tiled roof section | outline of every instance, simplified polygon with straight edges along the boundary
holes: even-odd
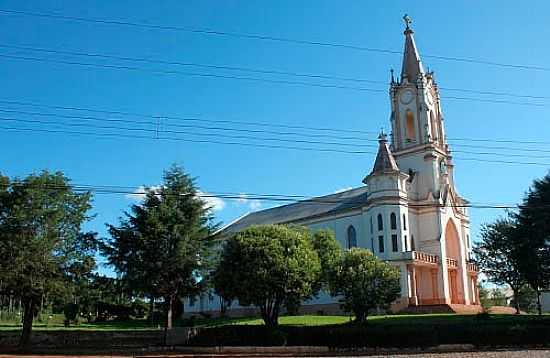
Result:
[[[367,201],[367,186],[357,188],[348,190],[337,193],[305,200],[295,203],[268,209],[251,213],[232,223],[219,231],[223,235],[235,233],[251,225],[274,224],[284,224],[315,217],[322,215],[326,215],[346,210],[362,207]]]

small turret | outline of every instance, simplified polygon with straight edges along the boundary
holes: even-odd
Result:
[[[387,136],[382,130],[378,138],[379,142],[379,147],[375,162],[373,168],[371,172],[363,181],[363,183],[367,184],[367,180],[369,176],[378,175],[399,173],[399,169],[389,147],[387,139]]]

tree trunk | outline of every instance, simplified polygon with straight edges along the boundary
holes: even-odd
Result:
[[[154,322],[155,298],[152,296],[151,295],[150,302],[150,311],[149,309],[150,314],[151,326],[154,326]]]
[[[166,320],[166,324],[165,325],[167,329],[172,329],[173,323],[173,309],[174,297],[172,296],[170,296],[167,300],[166,304],[168,305],[167,308]]]
[[[167,345],[167,340],[168,330],[172,330],[173,312],[173,305],[175,300],[175,296],[171,295],[173,296],[166,297],[165,300],[165,304],[167,305],[166,310],[166,317],[164,333],[164,345]]]
[[[24,311],[23,314],[23,326],[19,344],[19,348],[25,348],[29,346],[30,340],[34,315],[34,300],[31,298],[25,298],[23,304]]]
[[[516,310],[516,314],[520,314],[519,296],[519,289],[513,289],[514,302],[514,306]]]
[[[367,312],[365,312],[362,310],[356,310],[355,312],[354,310],[355,318],[355,322],[359,324],[363,324],[366,323],[367,317]]]
[[[261,308],[262,319],[263,319],[266,326],[271,327],[273,328],[278,326],[278,320],[280,308],[280,303],[277,301],[273,302],[268,302],[262,307]]]
[[[537,307],[538,315],[541,316],[542,316],[542,310],[540,297],[541,295],[540,290],[537,286],[536,292],[537,296]]]

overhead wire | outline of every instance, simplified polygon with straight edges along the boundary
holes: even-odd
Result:
[[[73,184],[69,183],[68,185],[55,184],[43,184],[35,186],[39,189],[59,190],[69,188],[77,192],[90,192],[100,194],[116,194],[133,195],[137,197],[143,197],[147,195],[154,195],[170,197],[175,196],[179,197],[190,196],[202,198],[215,198],[233,200],[256,200],[278,202],[286,202],[304,204],[340,204],[343,202],[350,204],[360,204],[364,199],[353,197],[335,198],[342,193],[337,193],[325,196],[315,197],[293,194],[266,194],[239,192],[197,192],[186,194],[176,194],[164,191],[159,193],[158,189],[150,187],[141,189],[130,186],[96,185],[82,184]],[[462,204],[434,203],[410,203],[404,205],[413,208],[464,208],[497,209],[514,209],[521,208],[523,205],[480,203],[474,204],[469,202]],[[0,186],[7,189],[12,186],[25,185],[25,181],[14,181],[8,184],[0,184]],[[542,205],[539,207],[550,208],[550,205]]]
[[[48,63],[89,67],[89,68],[146,72],[165,75],[178,75],[194,77],[233,80],[237,80],[253,82],[262,82],[275,84],[299,86],[357,91],[380,93],[387,93],[388,90],[335,84],[315,83],[299,81],[295,81],[244,76],[240,76],[220,74],[191,72],[186,71],[153,69],[133,66],[83,62],[25,56],[5,54],[0,54],[0,58],[8,58],[8,59]],[[444,96],[445,99],[476,102],[500,104],[507,104],[524,106],[543,107],[549,107],[545,104],[541,103],[515,101],[500,99],[476,98],[471,97],[449,96]]]
[[[376,152],[344,150],[336,148],[310,147],[282,145],[273,145],[262,143],[241,142],[235,141],[230,142],[214,139],[201,140],[188,138],[160,136],[161,131],[152,129],[128,128],[124,127],[120,128],[112,126],[92,126],[84,124],[77,124],[81,127],[86,127],[94,129],[117,129],[134,131],[149,132],[152,136],[140,136],[117,133],[102,133],[75,131],[62,129],[50,129],[36,128],[18,127],[0,126],[0,129],[15,131],[46,132],[47,133],[62,133],[80,135],[89,135],[102,137],[141,138],[139,139],[180,141],[194,143],[205,143],[231,145],[276,149],[283,149],[324,152],[330,152],[346,154],[376,154]],[[550,167],[550,163],[527,161],[515,161],[461,157],[455,157],[456,159],[488,163],[507,164],[532,165]],[[9,121],[35,123],[42,123],[45,121],[29,120],[22,120],[11,118],[0,118],[0,121]],[[235,139],[246,139],[265,140],[265,138],[258,138],[242,136],[233,136],[225,135],[224,137]],[[64,126],[64,124],[50,122],[49,124]],[[289,142],[299,142],[296,140],[289,140]]]
[[[137,121],[126,119],[97,117],[97,116],[50,113],[5,109],[0,109],[1,113],[31,115],[29,116],[55,117],[67,119],[75,119],[87,121],[96,121],[110,123],[136,124],[140,125],[155,126],[156,129],[148,128],[143,130],[135,127],[130,128],[124,127],[107,127],[103,129],[117,129],[134,131],[163,132],[174,134],[183,134],[203,136],[208,134],[190,132],[176,131],[165,129],[159,129],[159,125],[163,127],[170,127],[219,131],[240,132],[258,134],[265,134],[281,136],[287,136],[333,138],[345,140],[368,141],[374,142],[379,140],[372,138],[335,136],[325,134],[293,132],[285,132],[265,130],[240,128],[230,128],[215,126],[190,125],[175,123],[165,123],[149,121]],[[512,157],[550,158],[548,155],[544,155],[532,154],[537,152],[550,153],[550,150],[539,149],[517,148],[489,146],[470,145],[464,144],[455,144],[455,146],[462,147],[489,149],[526,152],[530,155],[510,153],[481,152],[470,151],[458,149],[452,152],[458,153],[488,155],[492,155]],[[246,139],[303,143],[310,144],[332,145],[376,148],[378,145],[370,145],[363,143],[352,143],[317,141],[293,139],[283,139],[259,137],[219,135],[219,136],[236,139]],[[33,123],[52,124],[61,124],[41,121],[32,121],[14,118],[3,118],[4,121],[16,121]],[[82,124],[69,124],[72,126],[82,126]]]
[[[0,8],[0,13],[35,17],[91,23],[150,29],[186,32],[200,34],[221,36],[255,40],[291,43],[301,45],[307,45],[327,47],[388,54],[402,54],[402,51],[390,49],[369,47],[342,43],[322,41],[305,40],[271,35],[234,32],[185,26],[164,25],[148,23],[141,23],[123,20],[116,20],[92,18],[80,16],[75,16],[52,13],[36,12]],[[474,58],[428,54],[422,56],[424,57],[447,61],[469,63],[501,67],[525,70],[532,70],[550,72],[550,67],[536,65],[508,63],[478,58]]]
[[[87,57],[92,58],[97,58],[148,63],[166,65],[174,65],[188,67],[195,67],[222,70],[238,71],[274,75],[279,75],[320,79],[365,83],[382,84],[386,86],[390,84],[388,81],[376,80],[361,78],[338,76],[322,74],[304,73],[277,70],[275,69],[260,69],[240,66],[220,65],[207,64],[192,62],[170,61],[139,57],[121,56],[109,54],[104,54],[95,52],[71,51],[47,48],[0,43],[0,48],[7,48],[28,51]],[[550,96],[529,95],[489,90],[481,90],[438,86],[439,90],[451,91],[489,95],[536,99],[550,99]]]

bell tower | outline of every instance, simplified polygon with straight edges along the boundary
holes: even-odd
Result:
[[[406,26],[404,33],[405,40],[403,60],[400,79],[395,79],[392,71],[390,90],[392,113],[391,117],[393,136],[393,151],[398,152],[402,150],[429,144],[439,147],[441,150],[445,150],[446,143],[440,104],[439,90],[435,82],[433,72],[425,72],[413,37],[414,31],[410,28],[411,20],[406,14],[404,18]]]
[[[392,140],[391,150],[401,171],[411,174],[411,180],[417,177],[417,193],[423,200],[430,191],[435,198],[439,197],[441,186],[453,181],[448,168],[452,168],[451,157],[445,136],[444,124],[440,101],[439,90],[434,78],[434,73],[425,71],[413,36],[414,32],[410,26],[412,21],[406,14],[403,18],[405,23],[404,35],[405,39],[403,59],[400,77],[396,79],[392,69],[390,88]]]

